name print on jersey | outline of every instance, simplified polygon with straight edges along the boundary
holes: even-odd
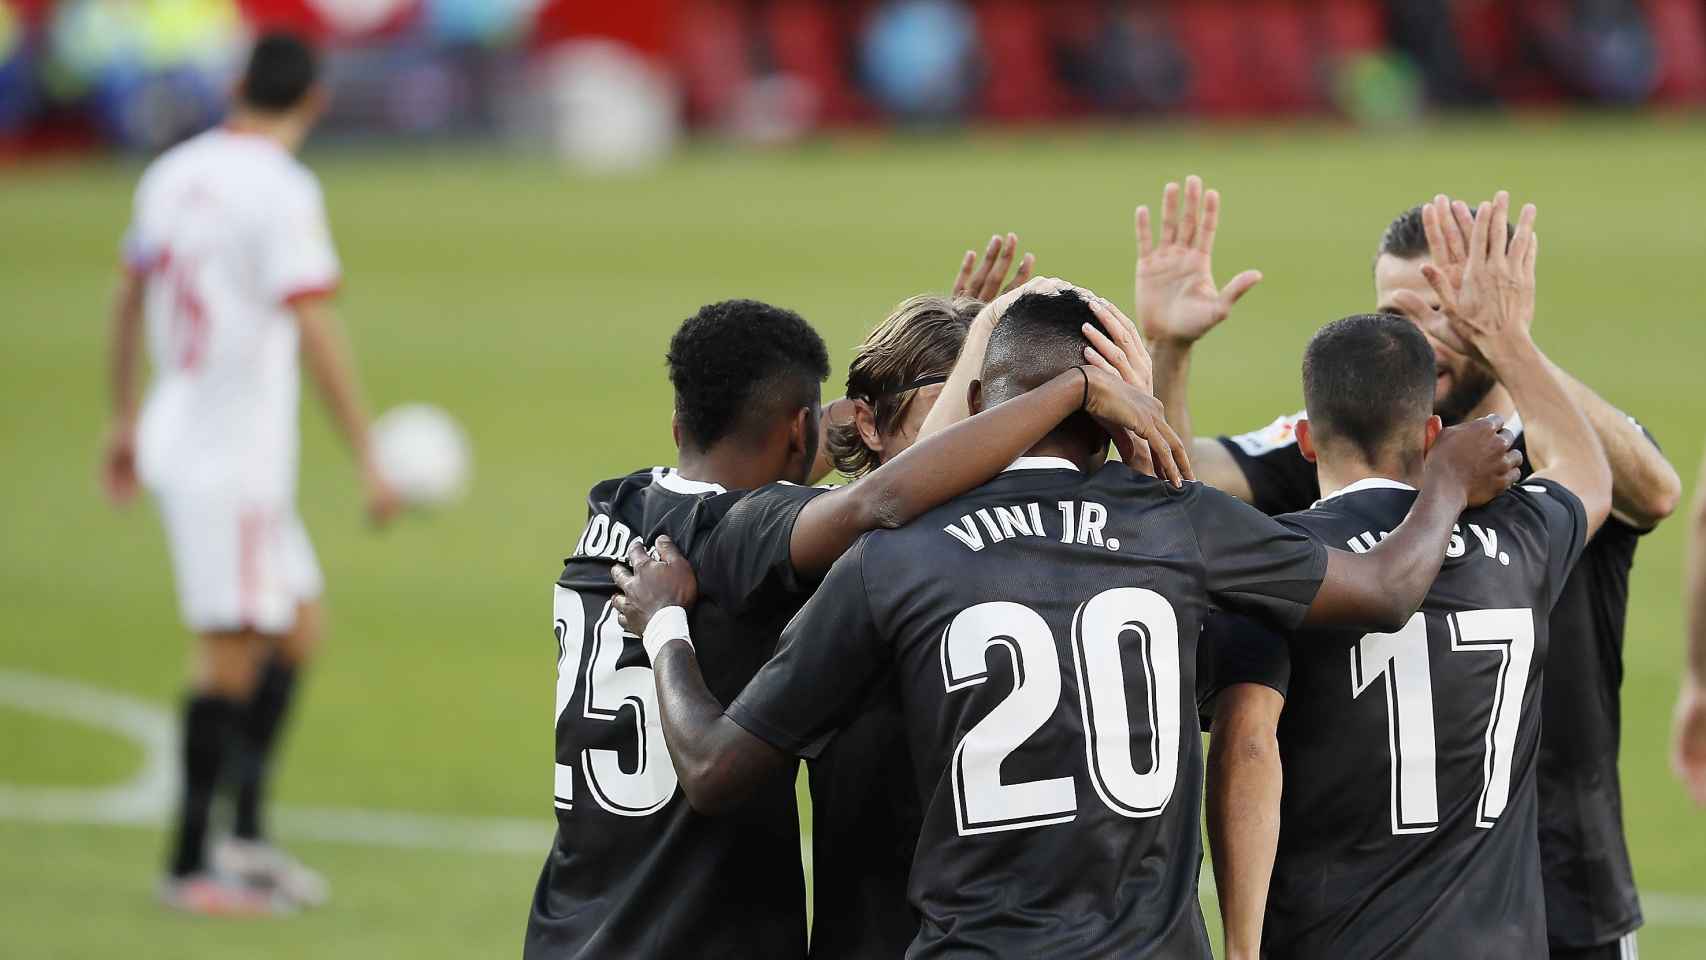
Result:
[[[620,521],[613,520],[609,514],[599,513],[591,519],[576,546],[570,558],[594,557],[622,560],[632,536],[630,528]]]
[[[1118,537],[1104,537],[1103,532],[1107,519],[1107,510],[1101,503],[1090,501],[1057,501],[1048,514],[1052,520],[1058,513],[1060,523],[1055,533],[1046,529],[1043,520],[1044,512],[1040,503],[1031,502],[1020,505],[1003,505],[979,508],[943,528],[944,532],[973,552],[979,552],[988,545],[1022,537],[1042,538],[1055,537],[1062,543],[1102,546],[1116,551],[1121,547]]]
[[[1487,559],[1496,559],[1502,566],[1510,566],[1511,558],[1508,553],[1499,549],[1499,536],[1497,530],[1489,526],[1469,522],[1468,530]],[[1365,531],[1347,540],[1346,544],[1353,553],[1366,553],[1389,535],[1390,531]],[[1469,541],[1464,534],[1463,525],[1454,525],[1445,556],[1454,559],[1463,557],[1468,553]]]

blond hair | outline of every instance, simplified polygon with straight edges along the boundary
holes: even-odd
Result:
[[[984,304],[972,298],[923,295],[906,299],[864,339],[850,365],[846,386],[846,396],[870,405],[878,432],[889,433],[901,422],[917,390],[906,386],[926,377],[947,375],[951,371],[966,337],[967,329]],[[830,425],[827,435],[828,452],[837,469],[847,476],[859,476],[875,468],[880,462],[877,452],[865,445],[854,421]]]

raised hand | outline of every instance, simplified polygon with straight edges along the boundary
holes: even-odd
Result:
[[[1442,196],[1422,210],[1433,263],[1423,265],[1422,272],[1441,302],[1438,312],[1428,310],[1416,293],[1404,291],[1397,302],[1442,342],[1493,367],[1513,348],[1529,345],[1535,302],[1535,268],[1538,246],[1534,225],[1537,212],[1533,203],[1523,206],[1516,229],[1507,246],[1509,194],[1501,190],[1490,204],[1484,201],[1471,219],[1465,204],[1447,204]]]
[[[621,624],[630,635],[642,636],[652,616],[664,608],[675,606],[691,609],[697,598],[697,578],[689,562],[669,537],[659,535],[652,551],[648,551],[637,537],[629,545],[625,559],[626,566],[616,565],[611,568],[611,575],[621,594],[612,600]]]
[[[1513,449],[1514,435],[1504,427],[1503,417],[1492,415],[1447,428],[1441,432],[1428,453],[1425,463],[1425,484],[1443,483],[1458,486],[1465,491],[1467,507],[1481,506],[1502,494],[1519,479],[1523,454]]]
[[[1004,236],[993,234],[980,261],[976,251],[967,250],[953,284],[952,295],[975,298],[988,303],[1003,293],[1021,287],[1032,275],[1035,264],[1035,256],[1027,252],[1019,261],[1018,268],[1009,282],[1006,278],[1018,249],[1019,237],[1010,232]]]
[[[1214,189],[1204,192],[1202,180],[1193,174],[1184,181],[1182,210],[1180,184],[1168,182],[1163,195],[1160,241],[1153,240],[1148,206],[1138,206],[1135,214],[1138,255],[1135,272],[1136,309],[1143,334],[1151,341],[1195,342],[1223,321],[1239,298],[1263,278],[1261,272],[1249,269],[1232,278],[1223,288],[1217,288],[1212,275],[1211,260],[1220,209],[1220,196]]]

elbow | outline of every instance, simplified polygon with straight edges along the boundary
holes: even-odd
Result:
[[[872,483],[875,474],[852,486],[857,525],[861,530],[895,529],[910,521],[914,514],[901,491],[893,488],[886,482]]]
[[[738,797],[725,778],[719,775],[717,764],[703,761],[677,765],[678,779],[690,806],[698,813],[709,816],[723,816],[738,806]]]
[[[1661,474],[1638,499],[1638,511],[1654,525],[1674,514],[1681,505],[1682,489],[1680,478],[1674,469],[1666,464]],[[1702,515],[1702,505],[1696,504],[1695,511],[1697,528]]]

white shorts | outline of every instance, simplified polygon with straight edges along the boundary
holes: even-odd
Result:
[[[324,584],[313,548],[294,505],[246,501],[218,494],[196,494],[159,490],[157,494],[172,560],[183,622],[195,633],[247,629],[274,635],[286,634],[293,628],[299,603],[319,597]]]

